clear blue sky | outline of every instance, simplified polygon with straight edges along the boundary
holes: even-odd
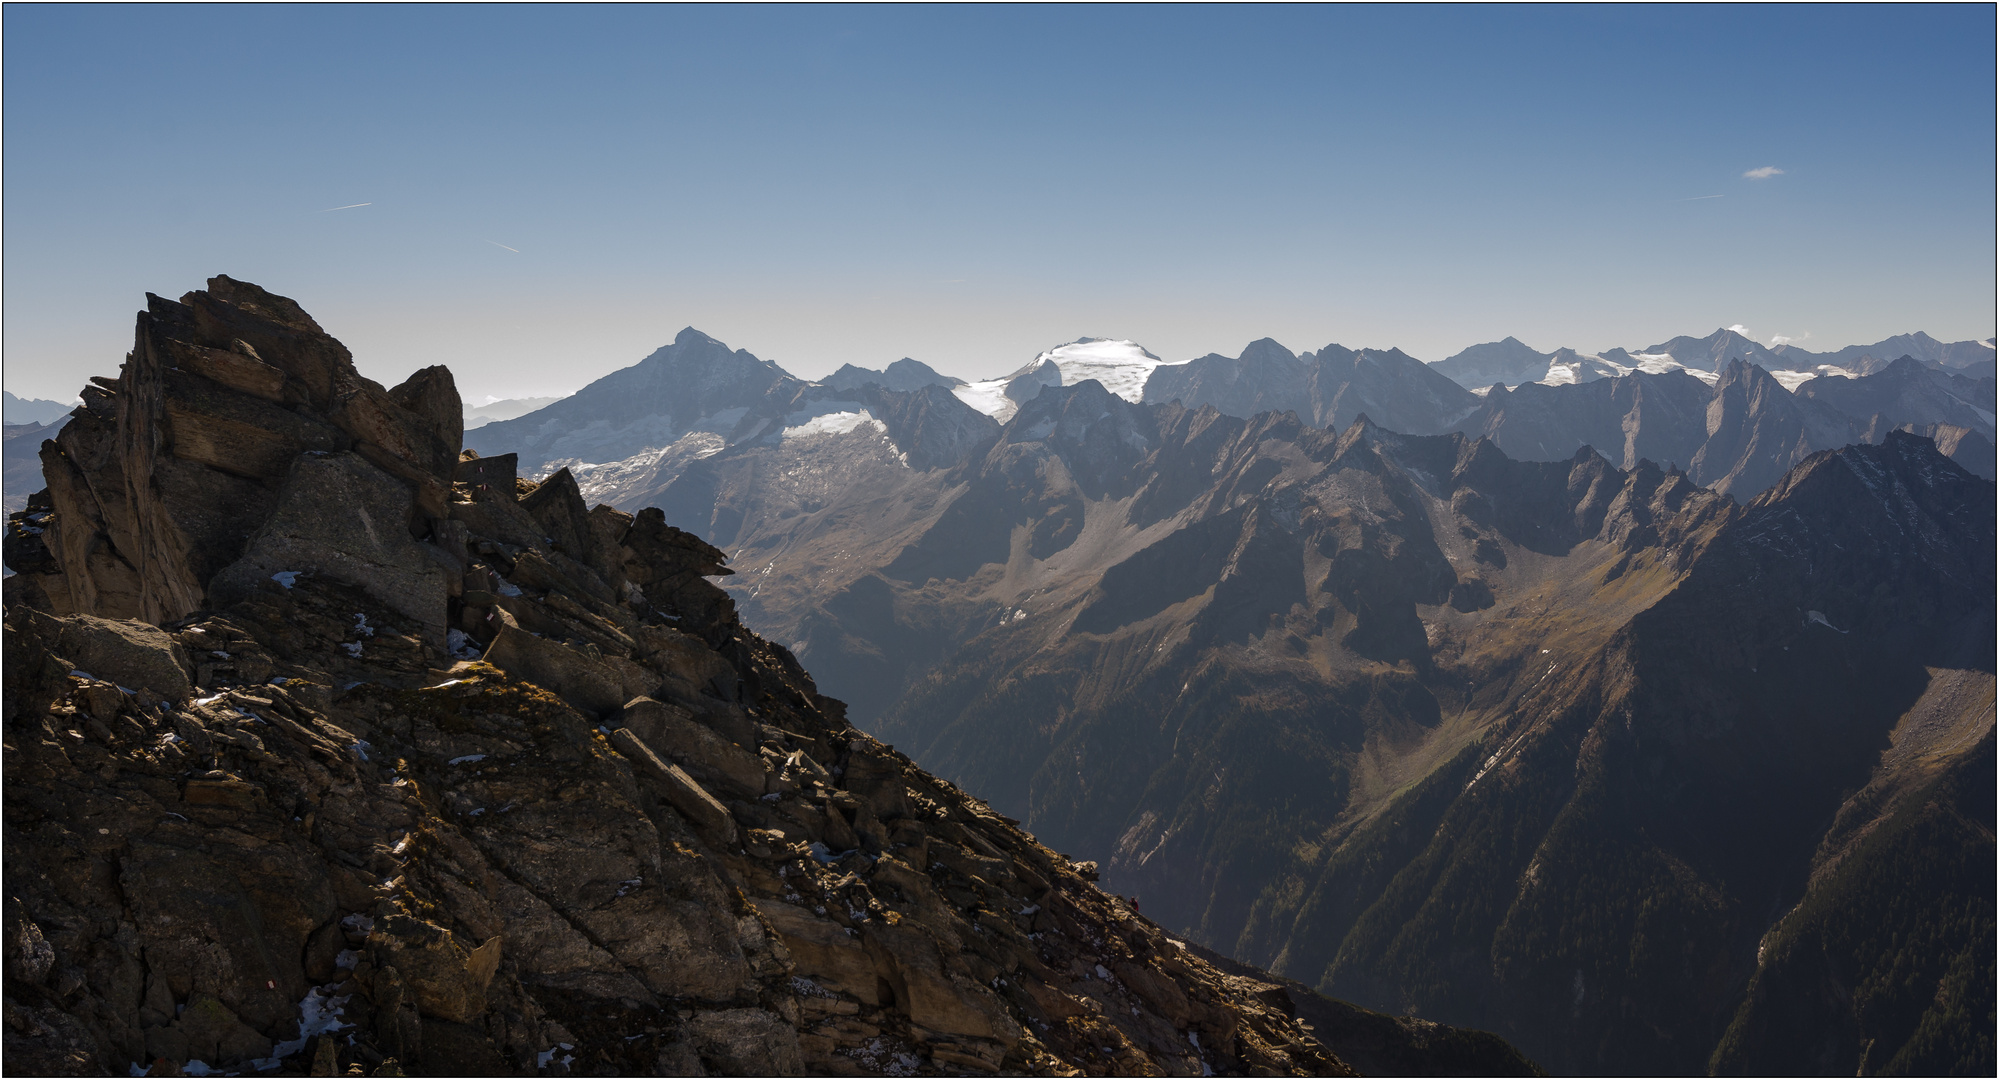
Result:
[[[1132,337],[1173,360],[1273,336],[1294,348],[1395,345],[1427,360],[1512,333],[1542,349],[1635,347],[1732,323],[1825,349],[1920,329],[1949,340],[1994,333],[1994,9],[1990,6],[1597,8],[1043,7],[11,7],[4,9],[5,378],[17,395],[69,398],[87,375],[115,371],[146,289],[175,297],[224,272],[295,297],[385,382],[427,362],[451,363],[468,398],[563,392],[639,358],[689,323],[807,376],[913,356],[965,377],[996,374],[1077,335]]]

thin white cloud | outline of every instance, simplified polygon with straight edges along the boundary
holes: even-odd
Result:
[[[497,242],[489,240],[485,240],[485,242],[515,253],[519,253],[519,250]]]
[[[364,203],[351,204],[325,209],[317,212],[322,213],[362,207],[371,206],[373,202],[362,202]]]
[[[1744,325],[1739,323],[1728,326],[1728,330],[1737,334],[1747,336],[1750,330]]]
[[[1784,174],[1785,170],[1775,166],[1764,166],[1749,170],[1742,174],[1744,179],[1761,180]]]

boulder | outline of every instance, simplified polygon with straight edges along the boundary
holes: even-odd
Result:
[[[544,547],[546,542],[539,523],[523,510],[511,492],[504,488],[495,487],[491,490],[475,487],[470,501],[453,501],[448,508],[450,518],[464,523],[471,533],[517,548],[532,549]]]
[[[245,349],[286,374],[286,403],[307,405],[323,412],[332,406],[336,385],[355,376],[350,352],[328,334],[294,301],[251,284],[220,275],[207,280],[205,290],[186,293],[177,304],[148,294],[150,322],[141,332],[156,331],[154,336],[177,338],[216,348]]]
[[[796,1028],[774,1013],[764,1009],[743,1008],[704,1012],[687,1021],[685,1035],[711,1075],[774,1076],[795,1075],[803,1071]]]
[[[872,954],[838,922],[794,905],[775,900],[759,900],[756,906],[793,957],[796,974],[810,978],[828,990],[853,997],[866,1006],[882,1005],[882,980]]]
[[[601,717],[615,713],[627,698],[625,681],[620,672],[581,651],[534,634],[510,622],[501,625],[483,656],[483,661],[548,690],[587,713]]]
[[[269,1056],[273,1042],[245,1023],[224,1003],[212,995],[198,994],[191,998],[176,1020],[166,1028],[147,1032],[147,1051],[174,1061],[199,1060],[216,1067]]]
[[[1018,1024],[1010,1021],[1005,1008],[988,989],[947,968],[931,935],[920,928],[906,924],[870,928],[870,939],[879,941],[893,961],[892,985],[912,1024],[933,1035],[994,1040],[1009,1046],[1019,1038]]]
[[[463,440],[463,412],[461,399],[449,369],[441,364],[421,369],[388,391],[389,397],[419,420],[432,437],[435,446],[455,455]],[[438,477],[448,483],[456,478],[448,468]]]
[[[134,690],[143,689],[169,701],[179,702],[187,697],[193,688],[186,656],[173,638],[157,627],[139,621],[104,619],[89,615],[74,615],[63,619],[57,645],[64,657],[91,676]]]
[[[445,573],[406,532],[412,493],[408,486],[354,453],[299,456],[293,465],[272,516],[252,538],[244,555],[216,575],[208,590],[218,605],[235,601],[271,584],[273,573],[300,570],[352,585],[421,626],[425,639],[438,647],[444,643],[447,594]]]
[[[640,773],[658,785],[667,801],[689,821],[704,837],[721,846],[733,844],[738,832],[727,808],[678,767],[665,762],[627,728],[619,728],[611,734],[612,745],[634,763]]]
[[[9,897],[6,902],[5,942],[6,970],[9,980],[38,985],[44,981],[55,961],[55,950],[45,939],[40,927],[31,919],[18,898]]]
[[[276,403],[283,403],[286,377],[283,371],[264,362],[247,343],[237,340],[227,349],[212,348],[188,342],[175,341],[162,343],[176,366],[232,389]]]
[[[353,440],[332,424],[297,413],[261,397],[247,395],[189,374],[169,371],[162,376],[166,443],[173,457],[194,462],[228,474],[276,483],[282,481],[296,455],[309,451],[338,451],[351,447]]]
[[[719,735],[708,726],[696,720],[690,710],[641,696],[626,704],[620,721],[647,745],[679,765],[700,782],[742,797],[762,796],[766,771],[761,756]]]
[[[332,420],[355,438],[355,451],[379,467],[409,484],[414,492],[416,509],[426,517],[446,517],[451,472],[456,461],[457,446],[446,446],[425,420],[399,405],[388,392],[364,380],[340,395]]]
[[[501,940],[498,936],[471,950],[451,931],[414,917],[394,914],[379,920],[369,942],[375,953],[376,967],[394,967],[421,1014],[456,1022],[472,1021],[487,1009],[487,991],[497,971],[501,955]]]
[[[521,506],[541,525],[544,535],[552,540],[557,549],[580,561],[589,559],[594,547],[593,533],[587,510],[578,486],[569,469],[564,468],[541,482],[535,489],[520,499]]]
[[[518,473],[518,455],[513,453],[483,457],[463,457],[453,468],[452,482],[466,484],[472,487],[502,492],[511,498],[515,490]],[[463,454],[474,454],[468,450]]]

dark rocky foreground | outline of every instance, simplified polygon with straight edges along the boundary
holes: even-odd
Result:
[[[1532,1066],[1498,1039],[1337,1005],[1190,949],[989,807],[852,727],[787,652],[743,628],[722,589],[723,554],[651,512],[587,509],[567,472],[536,485],[516,478],[512,459],[460,456],[462,412],[449,372],[433,367],[388,390],[358,376],[345,349],[287,299],[223,277],[176,303],[152,297],[122,375],[86,389],[85,406],[41,452],[49,486],[8,522],[5,660],[5,1068],[9,1073],[197,1075],[211,1069],[274,1074],[1352,1074],[1351,1065],[1425,1073],[1530,1071]]]

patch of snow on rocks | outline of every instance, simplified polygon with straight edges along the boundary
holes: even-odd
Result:
[[[460,660],[477,660],[483,654],[471,637],[462,630],[454,628],[447,632],[447,649],[453,657]]]
[[[856,411],[846,411],[827,413],[812,417],[782,430],[780,439],[786,441],[797,438],[815,435],[833,435],[850,433],[864,426],[882,427],[867,409]]]
[[[1786,371],[1774,370],[1769,372],[1771,376],[1788,391],[1795,392],[1803,384],[1826,374],[1827,365],[1821,365],[1819,370],[1801,371]]]

